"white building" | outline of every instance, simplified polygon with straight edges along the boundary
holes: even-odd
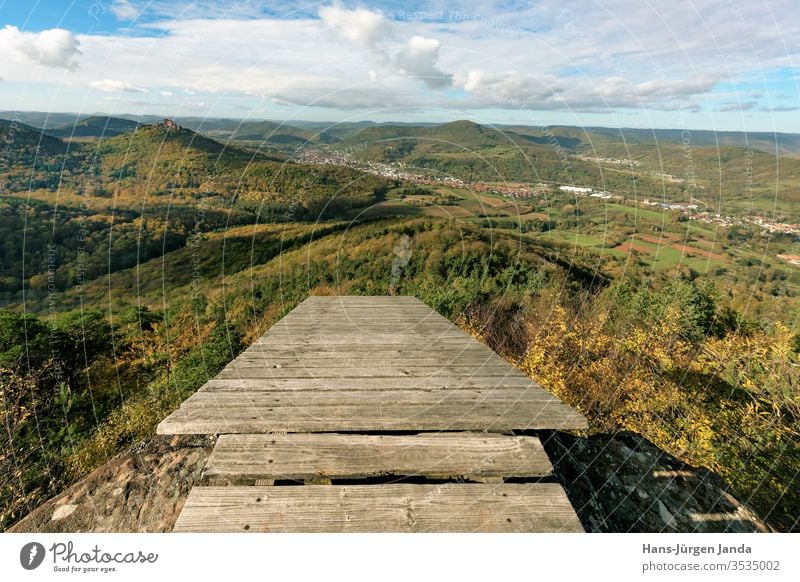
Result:
[[[563,191],[573,192],[578,193],[589,193],[594,190],[591,188],[568,186],[562,185],[559,189]]]

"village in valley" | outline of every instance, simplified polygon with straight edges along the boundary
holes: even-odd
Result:
[[[587,186],[541,182],[534,183],[508,182],[468,182],[461,179],[424,169],[411,167],[401,162],[390,163],[356,159],[350,151],[326,147],[302,149],[296,153],[295,158],[298,162],[323,165],[328,164],[348,167],[402,183],[425,186],[445,186],[475,193],[490,194],[520,201],[560,193],[609,201],[637,207],[653,207],[678,213],[687,220],[724,227],[743,226],[754,226],[768,234],[782,234],[800,237],[800,225],[771,219],[766,216],[751,215],[743,216],[726,215],[708,211],[706,205],[695,199],[684,202],[631,197],[629,193],[612,192]],[[583,156],[576,154],[574,158],[618,165],[641,166],[638,161]],[[652,172],[659,179],[673,183],[685,182],[683,178],[660,172]],[[797,261],[786,261],[796,267]],[[699,185],[693,185],[700,190],[704,188]]]

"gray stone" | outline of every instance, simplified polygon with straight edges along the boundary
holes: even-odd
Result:
[[[189,436],[185,437],[155,437],[118,456],[78,481],[65,491],[41,505],[8,530],[12,532],[170,532],[192,486],[199,484],[202,470],[213,446],[213,441],[207,437]]]

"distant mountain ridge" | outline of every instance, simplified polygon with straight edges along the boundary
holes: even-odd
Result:
[[[302,146],[309,144],[339,142],[338,138],[324,131],[315,131],[296,127],[288,124],[269,121],[208,120],[178,120],[183,126],[217,138],[225,138],[233,140],[266,142],[270,144],[279,145]]]
[[[562,147],[576,147],[607,143],[648,145],[660,143],[681,144],[687,141],[691,146],[704,147],[730,146],[751,148],[775,155],[800,156],[800,134],[794,133],[758,131],[754,132],[677,129],[616,128],[597,126],[578,127],[555,124],[547,127],[518,124],[480,124],[463,120],[444,123],[420,122],[378,122],[365,120],[354,122],[291,120],[287,122],[276,120],[249,120],[228,118],[178,117],[177,121],[183,126],[201,133],[235,140],[260,141],[277,144],[332,143],[349,140],[366,130],[375,129],[380,133],[394,132],[396,137],[415,135],[420,131],[430,129],[435,134],[444,131],[458,133],[470,126],[485,127],[511,135],[527,136],[530,142],[542,144],[546,141],[555,139]],[[108,124],[112,131],[126,122],[145,124],[160,121],[165,116],[121,114],[111,116],[101,113],[90,114],[0,111],[0,119],[14,120],[35,128],[42,128],[60,138],[67,127],[86,128],[96,126],[102,120],[113,120]]]
[[[49,135],[60,138],[83,137],[111,137],[135,130],[140,124],[139,122],[122,118],[96,116],[93,116],[71,123],[45,130]]]

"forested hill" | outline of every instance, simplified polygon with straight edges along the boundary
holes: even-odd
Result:
[[[105,273],[112,273],[184,246],[191,237],[222,228],[267,221],[314,220],[373,203],[388,185],[380,178],[342,167],[296,164],[225,145],[186,129],[168,129],[162,126],[140,126],[133,131],[91,143],[68,143],[25,126],[10,123],[0,126],[10,140],[1,171],[5,194],[0,204],[4,219],[0,227],[0,301],[7,304],[21,301],[24,287],[32,300],[49,290],[62,290]]]
[[[13,166],[32,163],[35,155],[50,156],[64,154],[68,148],[68,144],[59,139],[44,133],[39,129],[17,122],[0,119],[0,142],[2,146],[2,158],[0,158],[0,168],[6,171]]]

